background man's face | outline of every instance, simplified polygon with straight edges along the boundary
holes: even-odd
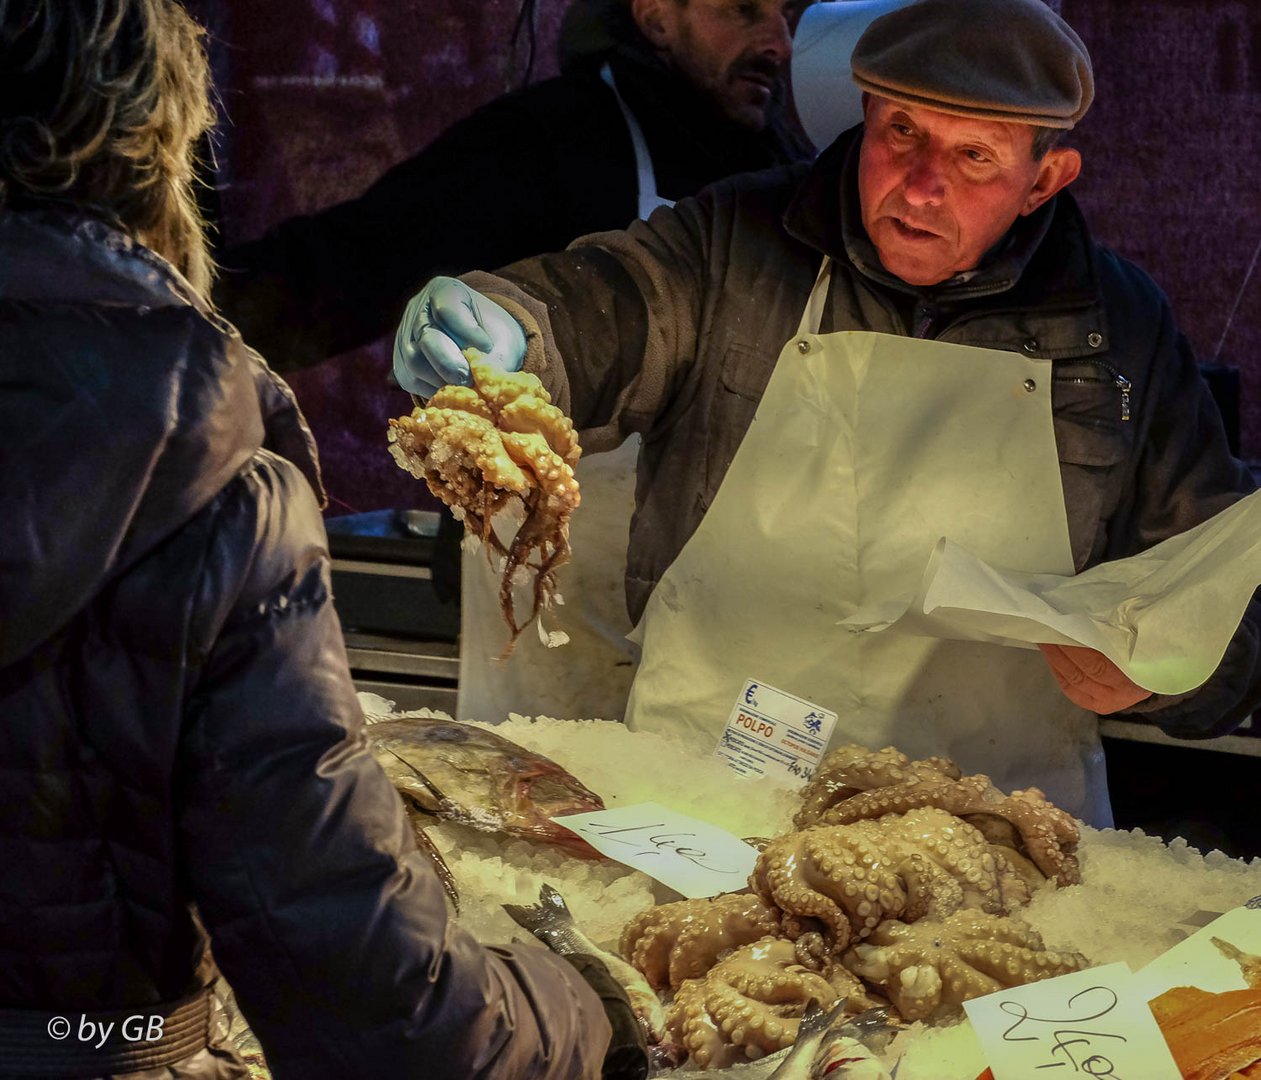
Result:
[[[942,282],[957,272],[974,268],[986,251],[998,241],[1020,214],[1029,212],[1044,200],[1030,198],[1042,170],[1031,154],[1033,132],[1029,125],[960,117],[872,96],[866,100],[864,133],[860,156],[859,189],[863,224],[886,269],[911,285],[926,286]]]
[[[810,0],[691,0],[683,6],[675,0],[665,0],[657,9],[662,29],[655,43],[664,48],[674,66],[707,94],[730,119],[758,131],[765,127],[767,111],[776,82],[783,77],[791,54],[793,33],[799,16]]]

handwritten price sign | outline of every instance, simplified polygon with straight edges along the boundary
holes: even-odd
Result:
[[[1124,963],[1115,963],[995,993],[965,1003],[965,1009],[979,1037],[995,1080],[1027,1080],[1031,1077],[1068,1080],[1072,1077],[1106,1077],[1112,1080],[1182,1080],[1180,1072],[1148,1006]]]
[[[615,809],[557,817],[552,820],[579,835],[606,856],[645,873],[688,898],[708,897],[744,888],[759,854],[754,848],[714,825],[676,812],[653,802]]]

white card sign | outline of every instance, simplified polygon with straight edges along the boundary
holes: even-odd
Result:
[[[1145,999],[1125,963],[1115,963],[1005,990],[966,1002],[963,1006],[979,1038],[995,1080],[1027,1080],[1031,1078],[1109,1077],[1113,1080],[1181,1080],[1181,1074]]]
[[[1222,915],[1139,970],[1133,977],[1148,1000],[1175,986],[1193,986],[1214,993],[1244,988],[1247,984],[1239,961],[1229,953],[1232,948],[1242,954],[1261,955],[1261,897],[1256,897],[1245,904]],[[1226,946],[1225,951],[1214,939]]]
[[[738,696],[715,752],[741,775],[778,775],[805,782],[812,776],[824,754],[837,720],[836,713],[762,682],[749,678]]]
[[[552,820],[580,836],[604,855],[643,872],[688,898],[704,898],[745,888],[758,856],[757,850],[719,827],[650,802],[627,807],[556,817]]]

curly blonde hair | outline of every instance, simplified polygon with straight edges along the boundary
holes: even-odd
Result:
[[[201,29],[176,0],[0,0],[0,208],[19,200],[56,199],[103,212],[177,267],[203,296],[208,296],[213,274],[202,217],[193,191],[196,140],[215,122]]]

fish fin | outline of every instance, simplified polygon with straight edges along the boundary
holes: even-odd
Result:
[[[566,921],[572,922],[572,917],[562,896],[556,889],[545,882],[541,886],[539,896],[540,905],[554,912],[557,916],[562,918]]]
[[[439,809],[451,806],[451,801],[442,790],[426,774],[387,745],[382,745],[381,749],[390,754],[403,764],[407,769],[417,780],[433,797]]]
[[[855,1038],[861,1041],[891,1033],[897,1029],[890,1021],[891,1011],[886,1005],[867,1009],[860,1013],[854,1015],[849,1021],[847,1026],[852,1029]]]
[[[459,914],[460,900],[454,877],[439,850],[419,823],[409,817],[418,849],[429,858],[448,898],[451,902],[455,915]]]
[[[801,1018],[797,1036],[797,1041],[803,1041],[814,1034],[828,1029],[845,1011],[847,1002],[843,997],[830,1007],[823,1008],[819,998],[811,997],[807,1003]]]

